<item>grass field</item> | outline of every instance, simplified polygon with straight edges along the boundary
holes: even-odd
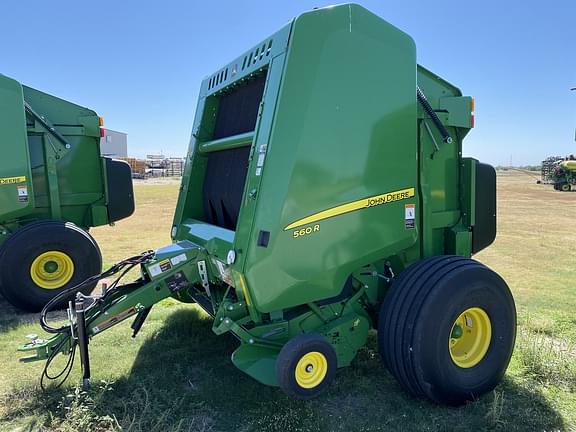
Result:
[[[506,377],[494,392],[460,408],[447,408],[412,398],[405,394],[381,364],[373,334],[350,368],[339,370],[333,384],[319,399],[308,402],[291,401],[277,389],[262,386],[235,369],[229,358],[237,343],[230,335],[217,337],[210,331],[210,319],[196,308],[168,300],[156,306],[137,339],[130,339],[129,323],[124,323],[94,339],[90,345],[93,367],[93,389],[85,394],[76,387],[79,377],[78,365],[65,387],[42,392],[37,384],[43,364],[19,365],[15,349],[27,333],[38,332],[37,315],[17,313],[4,302],[0,302],[0,430],[108,431],[113,430],[142,431],[417,431],[503,430],[508,431],[576,431],[576,212],[576,193],[560,193],[547,186],[539,186],[527,175],[508,171],[499,173],[499,235],[494,245],[475,257],[502,275],[510,285],[517,303],[519,322],[517,347]],[[137,213],[113,228],[105,227],[92,231],[102,248],[106,265],[135,253],[167,244],[178,185],[169,182],[136,185]]]

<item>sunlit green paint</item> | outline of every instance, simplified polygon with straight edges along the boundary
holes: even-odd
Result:
[[[281,346],[298,334],[316,332],[324,336],[336,350],[339,368],[350,364],[375,324],[375,316],[392,280],[409,265],[425,257],[443,254],[470,255],[474,221],[475,159],[462,158],[462,140],[472,126],[471,99],[439,77],[417,65],[415,44],[409,36],[357,5],[341,5],[307,12],[202,81],[186,164],[172,230],[174,245],[159,250],[154,260],[144,266],[144,272],[161,262],[186,253],[186,262],[153,277],[140,289],[126,293],[122,308],[147,306],[166,296],[199,303],[214,319],[213,330],[217,335],[232,331],[242,343],[231,358],[235,365],[264,384],[275,385],[274,364]],[[203,184],[207,163],[207,153],[243,145],[250,146],[250,159],[237,229],[232,231],[203,222]],[[254,132],[214,141],[212,137],[220,93],[245,82],[251,75],[265,71],[268,76]],[[451,144],[444,144],[431,121],[425,117],[415,98],[418,84],[454,140]],[[165,289],[166,280],[182,270],[190,284],[176,293]],[[266,247],[257,244],[260,231],[269,231],[270,239]],[[207,269],[208,289],[201,282],[199,262]],[[100,308],[120,309],[112,300]],[[411,191],[401,196],[387,198],[387,194]],[[35,350],[42,358],[41,348],[28,346],[26,350]],[[260,153],[266,153],[263,166],[258,163]],[[229,252],[234,251],[232,262],[228,262]]]
[[[26,180],[16,184],[0,185],[0,243],[21,226],[34,220],[52,219],[69,221],[85,228],[109,223],[107,211],[105,173],[99,145],[100,137],[99,118],[94,111],[25,86],[10,78],[0,75],[0,125],[3,154],[0,160],[0,178],[23,176]],[[61,142],[43,125],[25,111],[25,103],[59,134],[63,136],[68,145]]]

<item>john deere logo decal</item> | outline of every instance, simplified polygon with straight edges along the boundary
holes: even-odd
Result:
[[[16,177],[12,177],[0,178],[0,185],[4,185],[15,184],[26,182],[26,177],[24,176],[18,176]]]
[[[359,210],[381,205],[414,197],[415,193],[415,188],[404,189],[373,196],[365,198],[325,210],[296,221],[287,226],[284,230],[286,231],[305,225],[313,223],[332,217],[337,216]]]

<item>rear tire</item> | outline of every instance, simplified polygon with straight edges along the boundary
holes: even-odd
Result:
[[[12,304],[21,309],[32,312],[39,312],[46,303],[66,289],[78,284],[101,271],[102,263],[101,253],[95,241],[89,234],[72,223],[51,220],[32,223],[23,227],[10,236],[0,249],[0,293]],[[96,284],[92,284],[81,291],[86,294],[90,293]],[[64,299],[57,307],[64,307],[68,299]]]
[[[382,305],[378,329],[379,349],[385,365],[407,391],[416,396],[425,396],[436,402],[451,405],[459,405],[493,389],[502,378],[511,358],[516,334],[516,313],[513,298],[508,287],[502,278],[479,262],[459,256],[439,256],[420,261],[407,268],[394,282]]]
[[[560,190],[564,192],[568,192],[571,191],[571,185],[568,183],[564,183],[560,185]]]

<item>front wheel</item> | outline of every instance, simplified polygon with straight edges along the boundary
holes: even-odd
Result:
[[[0,249],[0,291],[8,301],[18,308],[32,312],[36,312],[42,309],[46,303],[66,289],[75,285],[100,272],[102,263],[100,251],[94,239],[86,232],[73,224],[59,221],[40,221],[25,226],[10,236]],[[88,293],[94,288],[94,284],[83,289],[83,293]],[[57,306],[65,306],[66,299]]]
[[[278,355],[276,362],[276,376],[278,384],[285,393],[293,398],[306,400],[314,398],[324,391],[333,379],[337,368],[337,358],[333,347],[319,334],[312,333],[298,335],[286,343]]]
[[[386,366],[406,390],[417,396],[425,396],[439,403],[459,405],[493,389],[502,378],[511,358],[516,334],[516,313],[513,298],[508,287],[502,278],[482,264],[467,258],[455,256],[440,256],[423,260],[407,268],[393,284],[383,303],[380,314],[378,334],[380,351]]]

